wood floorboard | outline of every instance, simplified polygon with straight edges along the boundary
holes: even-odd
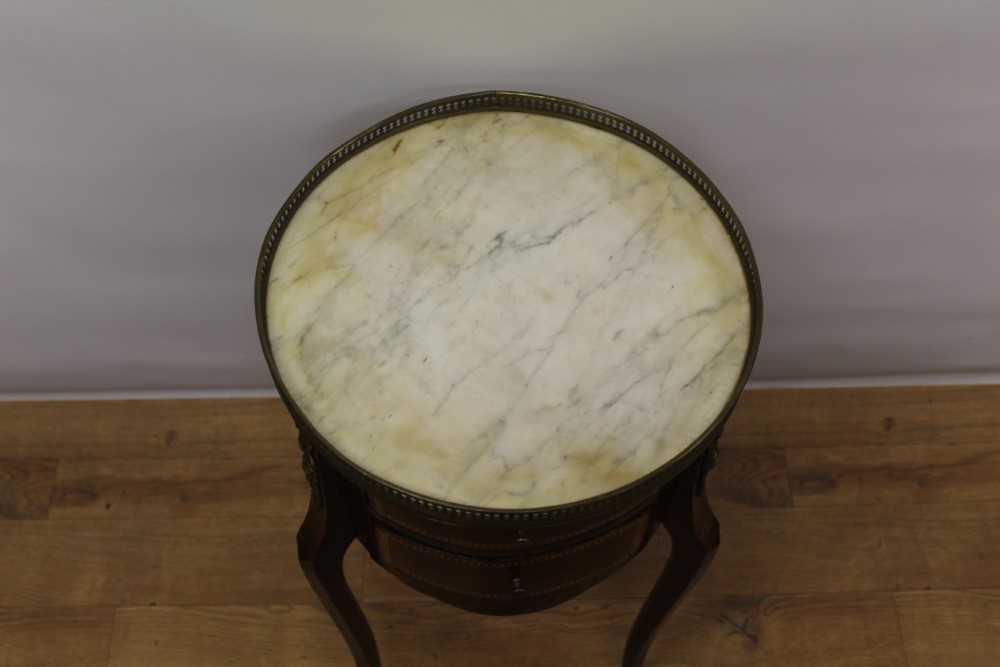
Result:
[[[833,594],[753,597],[693,595],[665,625],[651,653],[652,664],[727,667],[753,666],[772,667],[776,665],[810,667],[825,665],[841,667],[907,667],[904,648],[891,595],[883,593]]]
[[[311,605],[259,605],[253,606],[185,607],[128,607],[119,609],[116,614],[109,664],[114,667],[132,667],[150,665],[161,667],[189,667],[193,665],[238,665],[246,667],[322,667],[349,666],[353,664],[347,646],[323,610]]]
[[[887,387],[879,388],[797,389],[772,389],[744,392],[726,428],[722,442],[728,447],[772,447],[795,448],[811,447],[933,443],[939,428],[931,409],[932,396],[939,388],[917,387]]]
[[[895,595],[910,667],[938,667],[944,665],[954,665],[964,667],[996,667],[1000,653],[1000,589],[991,591],[956,591],[952,590],[900,592]]]
[[[729,505],[749,507],[787,507],[793,504],[785,451],[778,448],[734,448],[722,446],[720,450],[719,462],[708,479],[709,496],[714,506]]]
[[[924,554],[928,569],[928,580],[925,586],[913,587],[920,589],[1000,588],[1000,502],[990,502],[932,505],[898,505],[885,509],[892,514],[893,526],[915,536]]]
[[[983,444],[995,446],[1000,442],[1000,384],[989,386],[956,386],[935,388],[932,393],[932,414],[936,424],[937,441],[943,444]]]
[[[0,607],[0,667],[63,667],[70,665],[77,667],[104,667],[107,663],[112,632],[114,609],[93,607],[77,608],[66,607],[50,608],[18,608]]]
[[[801,448],[787,451],[789,483],[796,507],[817,505],[856,506],[872,504],[921,504],[994,501],[1000,500],[1000,445],[995,444],[975,444]]]
[[[0,606],[110,606],[158,604],[281,604],[314,603],[313,596],[298,566],[295,544],[297,521],[284,518],[218,518],[206,519],[86,519],[0,522],[0,572],[17,574],[0,577]],[[361,570],[360,550],[348,564],[352,572]]]
[[[43,519],[49,515],[51,497],[57,469],[57,462],[52,459],[0,459],[0,519]]]
[[[789,596],[753,597],[692,595],[664,626],[648,657],[649,666],[702,665],[788,665],[810,667],[819,664],[865,667],[906,667],[903,646],[890,593],[816,596]],[[529,665],[578,664],[610,667],[619,663],[626,634],[641,604],[641,599],[576,600],[539,614],[517,617],[488,617],[465,614],[433,600],[401,600],[370,602],[365,605],[387,664],[398,665]],[[433,643],[421,639],[433,635]]]
[[[139,459],[73,460],[61,462],[52,495],[50,517],[61,519],[131,518],[144,517],[156,518],[218,516],[286,517],[290,526],[303,516],[308,505],[309,490],[303,479],[302,470],[297,456],[213,460],[209,459]]]
[[[915,667],[1000,665],[1000,386],[748,391],[743,396],[721,442],[721,459],[709,482],[710,497],[722,524],[722,546],[711,568],[663,629],[648,658],[651,666],[807,665]],[[308,500],[292,423],[277,399],[34,402],[0,403],[0,667],[51,665],[353,665],[345,644],[307,585],[295,556],[295,535]],[[373,564],[359,544],[352,547],[346,560],[347,576],[373,625],[386,665],[614,665],[619,662],[627,630],[669,553],[669,540],[661,531],[637,559],[574,600],[546,612],[504,619],[468,614],[416,593]]]
[[[756,595],[786,593],[831,593],[841,591],[891,591],[928,585],[930,574],[918,535],[910,526],[897,524],[883,508],[876,507],[854,512],[837,507],[819,507],[740,510],[721,507],[717,513],[722,526],[722,544],[712,565],[699,585],[699,591]]]
[[[291,419],[278,399],[260,399],[73,401],[26,401],[0,402],[0,457],[77,459],[82,458],[242,458],[250,456],[294,456],[297,436]]]

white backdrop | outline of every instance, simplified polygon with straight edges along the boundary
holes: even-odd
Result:
[[[1000,2],[704,2],[471,2],[464,0],[409,2],[76,2],[1,2],[0,14],[0,392],[269,386],[253,325],[252,280],[259,243],[279,204],[315,161],[351,134],[405,106],[448,94],[498,87],[552,93],[611,108],[655,129],[691,156],[726,193],[748,229],[762,270],[766,307],[764,339],[755,380],[1000,371]]]

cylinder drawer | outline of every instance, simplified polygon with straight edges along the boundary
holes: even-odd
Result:
[[[373,524],[373,556],[386,568],[414,587],[463,607],[487,613],[516,613],[549,607],[590,587],[625,563],[645,545],[651,531],[651,512],[647,510],[615,526],[608,528],[598,536],[582,541],[570,539],[553,545],[549,550],[522,557],[479,557],[446,551],[403,534],[380,522]]]

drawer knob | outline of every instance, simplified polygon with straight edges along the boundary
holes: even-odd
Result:
[[[512,565],[509,569],[512,585],[512,591],[514,595],[520,595],[527,592],[525,588],[523,587],[520,575],[520,566],[516,565]]]

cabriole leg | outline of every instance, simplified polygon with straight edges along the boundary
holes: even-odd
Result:
[[[658,628],[687,591],[698,579],[710,563],[720,543],[719,524],[709,505],[704,483],[705,476],[718,454],[713,446],[706,453],[701,461],[693,465],[664,489],[657,502],[658,519],[663,523],[671,537],[672,545],[668,561],[633,625],[627,640],[623,662],[623,667],[637,667],[641,666]]]
[[[314,451],[312,444],[300,435],[300,445],[303,451],[303,467],[312,488],[312,492],[309,508],[298,534],[298,554],[301,567],[315,592],[343,635],[354,657],[357,667],[380,667],[380,659],[372,631],[344,576],[343,563],[345,553],[358,534],[358,523],[354,512],[353,493],[349,486],[323,457]]]

